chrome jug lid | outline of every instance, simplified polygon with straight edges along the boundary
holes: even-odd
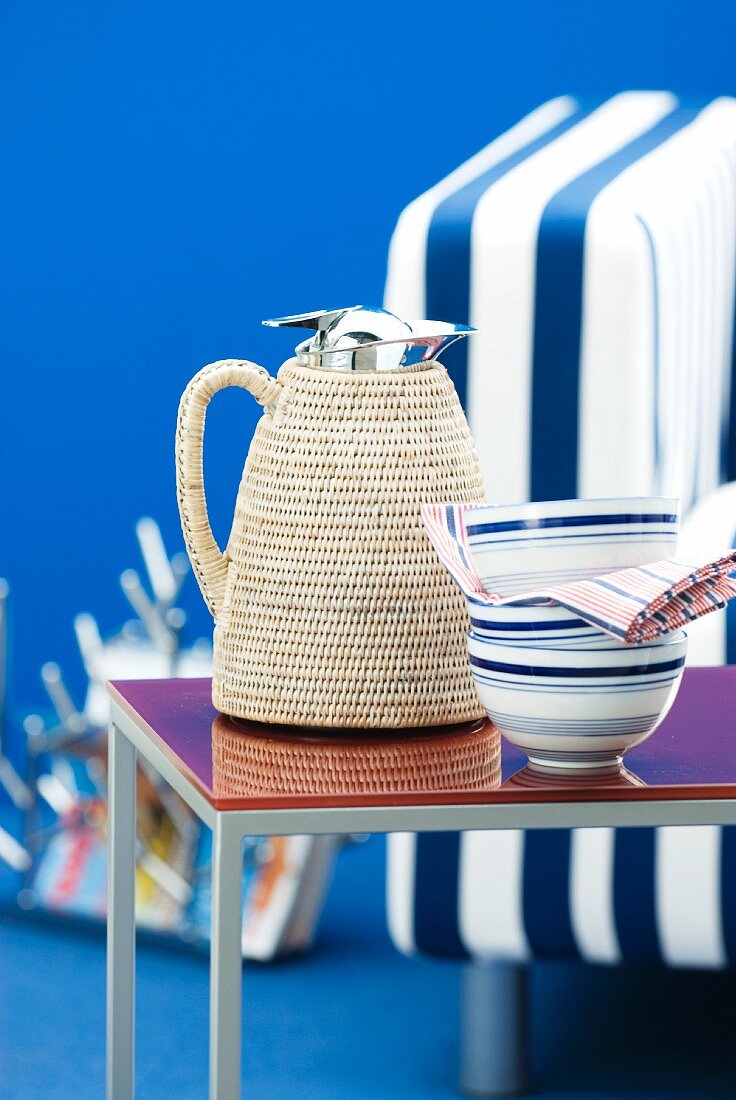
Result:
[[[368,371],[385,372],[434,360],[455,341],[476,331],[473,327],[429,320],[405,321],[381,307],[354,306],[330,311],[323,310],[266,320],[262,324],[272,327],[292,327],[312,329],[316,334],[297,346],[296,355],[299,362],[314,367],[339,371]]]

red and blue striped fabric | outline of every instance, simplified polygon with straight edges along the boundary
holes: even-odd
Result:
[[[631,645],[647,643],[683,627],[709,613],[723,608],[736,594],[736,580],[729,575],[736,570],[736,550],[714,560],[697,565],[673,559],[616,571],[593,578],[583,579],[504,597],[485,588],[475,568],[464,519],[465,505],[424,505],[421,511],[424,527],[441,561],[470,602],[499,606],[554,603],[566,607],[581,618],[617,639]]]

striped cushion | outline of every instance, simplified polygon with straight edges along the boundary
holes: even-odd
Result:
[[[719,485],[726,469],[736,478],[736,432],[729,429],[736,235],[736,101],[724,98],[692,110],[667,93],[626,93],[590,106],[565,96],[545,104],[411,204],[400,217],[390,250],[386,306],[405,316],[427,316],[474,324],[482,331],[472,341],[449,350],[446,362],[466,407],[493,502],[531,499],[659,493],[681,496],[686,509]],[[715,967],[736,963],[736,828],[689,828],[516,831],[457,834],[397,835],[389,839],[389,924],[398,948],[446,957],[505,958],[565,957],[612,964],[632,959],[678,966]],[[716,557],[736,545],[736,488],[733,483],[697,506],[679,544],[683,556]],[[690,627],[690,664],[736,663],[736,605]]]
[[[454,958],[502,958],[516,961],[563,957],[610,964],[626,961],[658,962],[673,966],[716,967],[736,964],[736,827],[699,826],[638,829],[598,829],[476,832],[463,834],[400,834],[389,838],[388,912],[392,937],[400,950]],[[690,555],[719,555],[736,544],[736,481],[713,492],[693,510],[683,528],[679,548]],[[736,664],[736,608],[732,605],[688,627],[690,665]]]
[[[651,962],[684,967],[722,967],[736,963],[736,827],[699,826],[637,829],[597,829],[469,832],[464,834],[398,834],[390,838],[388,894],[390,931],[397,947],[406,953],[419,952],[440,957],[528,961],[532,959],[578,959],[592,963]]]
[[[477,325],[480,335],[449,350],[445,361],[468,411],[493,502],[658,492],[681,496],[685,508],[722,482],[732,340],[734,254],[736,227],[736,100],[720,99],[698,108],[684,107],[669,93],[624,93],[600,104],[586,105],[566,96],[544,105],[410,205],[399,219],[390,252],[385,304],[403,316],[429,316]]]

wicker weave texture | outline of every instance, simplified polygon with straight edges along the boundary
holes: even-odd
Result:
[[[360,795],[457,790],[489,790],[499,786],[501,777],[500,734],[490,722],[435,735],[417,737],[403,741],[386,738],[380,741],[347,740],[343,743],[280,739],[273,739],[234,729],[227,720],[219,719],[213,725],[213,791],[217,798],[257,797],[277,794]]]
[[[234,361],[212,364],[195,377],[181,400],[177,440],[178,494],[185,540],[202,592],[216,620],[213,701],[220,712],[259,721],[337,728],[369,728],[433,726],[470,720],[483,714],[469,674],[466,650],[467,615],[463,598],[441,566],[420,524],[419,505],[426,501],[479,502],[486,499],[476,451],[452,382],[440,364],[383,374],[321,371],[290,360],[281,367],[277,382],[253,364]],[[235,517],[226,553],[219,552],[208,525],[202,473],[202,438],[206,406],[216,390],[232,384],[248,388],[267,408],[254,434],[238,494]]]

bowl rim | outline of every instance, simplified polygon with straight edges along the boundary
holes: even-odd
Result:
[[[624,496],[620,497],[600,497],[570,498],[548,501],[533,501],[508,504],[494,504],[490,502],[462,505],[463,521],[467,527],[469,517],[485,511],[491,511],[495,518],[521,521],[546,518],[552,513],[561,509],[570,511],[571,517],[577,514],[582,517],[590,513],[583,510],[576,513],[575,509],[585,505],[608,505],[611,514],[615,514],[615,509],[628,510],[632,514],[645,515],[657,510],[670,512],[675,516],[678,525],[681,519],[681,501],[680,497],[664,496]]]

